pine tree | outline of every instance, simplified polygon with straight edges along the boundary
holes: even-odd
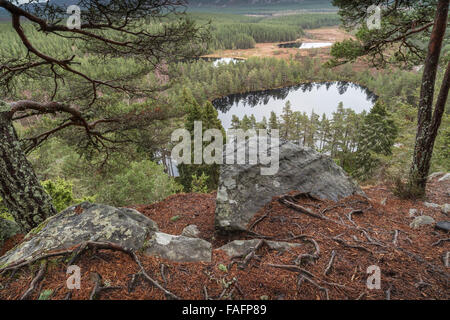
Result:
[[[278,130],[279,128],[279,123],[277,117],[277,115],[272,111],[270,115],[269,121],[269,125],[268,125],[270,130]]]
[[[398,133],[398,129],[388,113],[383,103],[378,101],[364,120],[363,124],[360,130],[358,149],[356,155],[356,162],[357,168],[354,173],[354,175],[361,179],[366,179],[371,176],[380,162],[377,156],[380,155],[389,155],[393,152],[391,150]]]
[[[280,137],[285,140],[294,140],[295,122],[294,124],[293,114],[290,101],[287,101],[283,109],[283,114],[282,112],[281,119],[282,119]]]
[[[192,143],[191,151],[192,163],[194,158],[193,154],[194,148],[193,144],[194,132],[194,121],[202,121],[202,134],[209,129],[218,129],[222,131],[222,136],[225,140],[225,132],[219,119],[217,110],[214,107],[211,102],[207,101],[201,108],[196,100],[190,95],[188,90],[184,90],[183,95],[184,107],[188,110],[185,124],[185,128],[191,133]],[[179,181],[183,186],[185,191],[191,191],[193,186],[192,183],[194,177],[207,176],[208,178],[206,182],[209,190],[214,190],[217,188],[219,176],[219,164],[213,164],[209,165],[205,164],[179,164],[178,168],[180,176]],[[202,145],[205,147],[212,142],[206,142]]]
[[[241,126],[241,122],[237,116],[236,115],[232,115],[231,124],[231,129],[239,129]]]

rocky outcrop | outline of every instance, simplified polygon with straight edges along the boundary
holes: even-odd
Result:
[[[67,249],[86,241],[102,241],[115,243],[127,248],[137,250],[143,247],[145,242],[158,228],[155,222],[135,210],[124,208],[116,208],[104,205],[96,204],[86,202],[76,206],[71,207],[49,218],[26,235],[24,242],[0,258],[0,267],[21,260],[27,260],[57,250]]]
[[[160,232],[156,232],[146,244],[144,254],[152,256],[155,256],[177,262],[198,262],[202,261],[209,262],[211,261],[212,244],[202,239],[183,236],[176,236]]]
[[[4,241],[11,237],[12,237],[20,232],[20,227],[16,222],[12,221],[6,219],[0,218],[0,247],[2,246]]]
[[[72,248],[87,241],[108,242],[116,244],[128,249],[144,251],[146,254],[160,257],[180,262],[199,261],[211,261],[211,244],[204,240],[179,236],[173,236],[158,232],[158,225],[152,220],[135,210],[126,208],[116,208],[110,206],[85,202],[77,206],[71,207],[54,216],[49,218],[25,236],[24,241],[0,258],[0,269],[20,261],[26,261],[40,257],[52,252]]]
[[[241,257],[247,255],[250,251],[254,249],[260,241],[260,239],[252,239],[250,240],[235,240],[217,249],[217,250],[221,250],[225,252],[230,258]],[[272,250],[281,251],[286,251],[292,248],[302,246],[301,244],[295,243],[276,241],[265,240],[265,244]]]
[[[221,166],[220,177],[216,203],[215,220],[216,228],[227,231],[240,230],[245,230],[248,224],[257,211],[261,208],[275,196],[284,194],[293,190],[309,193],[313,196],[324,199],[338,200],[356,193],[363,194],[360,189],[331,158],[312,149],[299,146],[290,142],[280,143],[279,154],[279,171],[273,175],[261,175],[261,168],[268,167],[260,164],[225,164]],[[235,148],[233,152],[244,152],[245,145],[241,145]],[[277,149],[271,148],[270,153],[278,154]]]

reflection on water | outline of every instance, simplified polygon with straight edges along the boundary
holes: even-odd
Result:
[[[327,118],[331,118],[332,114],[337,108],[338,102],[343,102],[344,108],[350,108],[359,113],[365,110],[368,111],[372,107],[378,97],[366,88],[349,82],[324,82],[320,83],[307,83],[295,86],[247,93],[230,95],[213,101],[213,104],[219,112],[219,117],[225,130],[230,129],[232,116],[235,115],[242,119],[244,115],[250,116],[252,113],[258,122],[262,121],[263,117],[269,119],[271,111],[274,111],[278,116],[282,114],[282,110],[288,100],[291,102],[293,111],[305,112],[309,114],[313,111],[317,114],[321,115],[325,113]]]
[[[329,42],[317,42],[315,43],[302,43],[302,46],[301,44],[300,49],[304,49],[321,48],[328,47],[332,46],[333,43]]]

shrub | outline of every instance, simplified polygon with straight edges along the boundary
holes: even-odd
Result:
[[[199,177],[196,173],[192,175],[191,187],[191,191],[195,193],[208,193],[208,182],[209,176],[202,172],[202,173]]]
[[[50,196],[52,198],[52,202],[57,212],[59,212],[65,209],[74,204],[86,201],[95,202],[95,196],[85,197],[78,199],[74,197],[73,190],[73,184],[69,181],[68,181],[59,177],[53,180],[46,180],[41,182],[41,184],[45,190]],[[13,221],[14,219],[2,203],[2,199],[0,197],[0,218],[8,219]]]
[[[58,177],[56,180],[47,180],[40,182],[48,194],[51,196],[53,204],[57,211],[59,212],[70,206],[74,202],[73,193],[73,184],[70,182]]]
[[[172,194],[182,191],[182,186],[175,182],[175,180],[167,175],[164,171],[164,167],[148,160],[138,162],[132,162],[129,168],[121,173],[113,177],[105,187],[101,191],[100,196],[102,200],[116,206],[124,206],[134,204],[148,204],[153,202],[162,200]]]

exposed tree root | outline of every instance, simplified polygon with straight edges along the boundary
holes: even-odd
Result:
[[[332,268],[334,260],[336,255],[336,251],[334,250],[332,250],[330,259],[326,268],[324,271],[323,275],[328,275]]]
[[[12,270],[16,270],[22,267],[30,264],[40,260],[47,259],[52,257],[63,256],[69,254],[75,254],[70,261],[74,261],[88,248],[96,249],[98,250],[103,249],[123,252],[131,256],[135,263],[139,266],[141,275],[148,281],[153,285],[165,293],[169,297],[173,299],[179,299],[177,296],[160,285],[157,281],[153,279],[147,274],[138,257],[133,250],[126,248],[114,243],[106,242],[86,241],[74,248],[70,249],[63,250],[47,254],[33,258],[27,261],[20,261],[14,264],[3,269],[1,274],[7,271]],[[97,292],[92,292],[94,295],[105,289],[113,287],[103,287],[100,285],[96,284],[97,288]]]
[[[89,298],[91,300],[96,300],[100,296],[101,292],[109,290],[119,289],[123,288],[119,286],[104,286],[102,278],[98,273],[92,273],[91,275],[91,279],[93,280],[95,284]]]
[[[20,300],[27,300],[32,295],[36,288],[42,280],[44,278],[47,267],[47,260],[42,260],[40,268],[37,274],[32,280],[29,287],[24,293],[21,297]]]
[[[307,208],[301,206],[291,201],[295,197],[288,195],[286,195],[279,198],[278,201],[284,205],[299,212],[306,214],[319,219],[324,219],[324,217],[319,214],[314,213],[314,212]]]
[[[319,290],[324,292],[326,297],[326,300],[329,300],[329,290],[326,288],[321,286],[316,282],[307,276],[305,275],[300,275],[299,278],[298,283],[298,287],[300,287],[303,282],[303,281],[307,281],[319,289]]]
[[[398,245],[398,240],[399,230],[395,230],[394,232],[393,245],[396,246]]]
[[[343,240],[344,239],[339,238],[340,235],[339,235],[335,237],[330,238],[333,240],[337,242],[346,247],[351,248],[352,248],[364,251],[369,253],[373,255],[372,251],[364,247],[350,244]]]
[[[449,241],[450,241],[450,238],[446,238],[444,239],[440,239],[432,244],[432,246],[437,246],[444,242]]]
[[[308,277],[314,277],[314,276],[311,272],[296,265],[285,265],[271,264],[267,264],[267,266],[273,267],[275,268],[284,269],[289,271],[296,272],[300,273],[301,275],[305,275]]]
[[[299,255],[295,262],[296,264],[301,265],[304,261],[309,262],[315,262],[320,256],[320,248],[317,242],[312,238],[306,238],[302,240],[305,242],[309,242],[313,244],[314,248],[314,253],[310,254],[303,254]]]
[[[245,268],[256,254],[257,249],[258,250],[266,243],[264,239],[261,239],[256,245],[245,257],[243,261],[238,264],[239,265],[238,268],[243,269]]]

